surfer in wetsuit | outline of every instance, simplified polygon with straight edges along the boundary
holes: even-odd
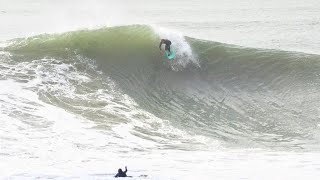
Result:
[[[116,178],[119,177],[127,177],[126,173],[127,171],[127,167],[125,167],[125,171],[122,171],[121,167],[119,170],[118,168],[118,172],[115,176]]]
[[[169,57],[171,52],[170,49],[171,41],[167,39],[161,39],[159,47],[161,51],[161,45],[164,44],[165,44],[165,50],[169,52],[168,53]]]

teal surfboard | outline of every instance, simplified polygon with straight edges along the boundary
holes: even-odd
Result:
[[[174,48],[170,48],[170,55],[167,54],[169,54],[166,50],[165,52],[166,56],[169,60],[173,60],[175,58],[175,54],[176,55],[174,50],[172,49]]]

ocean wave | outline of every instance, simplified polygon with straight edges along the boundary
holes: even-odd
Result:
[[[187,37],[171,31],[143,25],[133,25],[92,30],[82,30],[52,35],[46,34],[23,39],[14,39],[4,50],[10,52],[12,60],[27,61],[44,58],[60,59],[63,63],[72,64],[81,57],[90,59],[97,64],[97,70],[101,71],[113,80],[125,95],[130,97],[144,110],[163,120],[169,120],[172,125],[185,131],[217,139],[231,146],[249,146],[283,148],[291,147],[295,148],[308,147],[314,144],[318,149],[319,141],[317,137],[320,99],[318,95],[320,84],[319,75],[320,61],[320,55],[308,54],[275,50],[249,48]],[[159,38],[170,38],[177,53],[177,58],[173,61],[166,60],[159,52]]]

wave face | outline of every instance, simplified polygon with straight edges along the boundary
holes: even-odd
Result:
[[[105,129],[110,129],[115,124],[135,120],[134,135],[147,139],[167,141],[179,140],[197,145],[197,139],[186,137],[185,132],[192,137],[198,135],[216,141],[228,147],[250,147],[280,149],[286,148],[311,150],[320,149],[319,131],[320,101],[319,91],[320,87],[319,71],[320,67],[320,56],[316,55],[272,50],[247,48],[215,42],[196,39],[182,36],[173,32],[141,25],[133,25],[93,30],[84,30],[52,35],[42,35],[24,39],[14,39],[4,50],[9,52],[12,63],[27,63],[30,69],[34,68],[39,70],[24,77],[18,76],[20,81],[29,81],[37,76],[43,77],[34,88],[43,100],[50,103],[81,115],[95,122]],[[172,47],[177,51],[177,59],[173,61],[166,60],[159,52],[158,46],[160,37],[169,38],[173,43]],[[167,125],[173,126],[175,130],[171,131]]]

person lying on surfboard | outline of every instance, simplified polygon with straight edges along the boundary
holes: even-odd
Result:
[[[118,172],[115,176],[116,178],[119,177],[127,177],[126,173],[127,171],[127,167],[125,167],[125,171],[122,171],[121,167],[119,170],[118,168]]]
[[[161,39],[159,47],[161,51],[161,48],[162,44],[165,44],[165,51],[169,52],[168,53],[168,55],[169,57],[171,52],[170,49],[171,41],[167,39]]]

